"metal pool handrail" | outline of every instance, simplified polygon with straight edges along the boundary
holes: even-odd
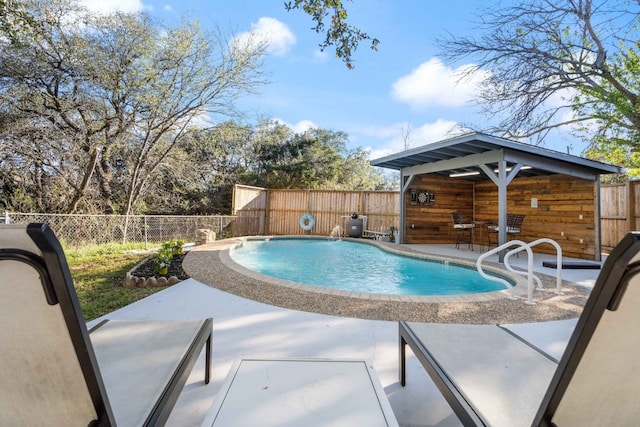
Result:
[[[499,252],[515,244],[519,246],[518,251],[524,248],[527,252],[529,256],[528,259],[528,298],[526,302],[528,304],[535,304],[532,300],[532,294],[533,290],[532,285],[533,267],[532,256],[532,252],[530,248],[526,246],[526,243],[517,240],[513,240],[497,247],[482,254],[478,258],[476,265],[478,273],[487,280],[497,281],[496,282],[504,284],[510,291],[508,299],[517,300],[517,298],[514,294],[513,285],[504,279],[487,275],[482,268],[482,262],[489,256]],[[509,270],[521,275],[523,273],[511,269],[505,257],[505,265]]]
[[[562,288],[562,249],[560,245],[554,240],[547,238],[541,238],[526,244],[531,248],[542,243],[548,243],[554,246],[556,250],[556,288],[553,292],[557,295],[563,295]],[[505,265],[507,265],[507,258],[514,253],[518,252],[522,250],[521,248],[517,248],[505,254]],[[536,278],[538,283],[538,290],[542,290],[542,285],[539,279],[534,274],[534,278]]]
[[[482,268],[482,262],[489,256],[515,245],[517,247],[506,253],[504,260],[504,264],[507,269],[514,274],[525,275],[527,278],[527,288],[528,288],[526,304],[534,305],[533,296],[533,280],[535,279],[538,285],[537,290],[542,290],[542,282],[533,272],[533,254],[531,247],[535,246],[542,243],[550,243],[556,248],[557,254],[557,283],[555,293],[561,296],[562,271],[561,273],[562,263],[562,250],[558,243],[549,238],[542,238],[529,243],[518,240],[513,240],[480,255],[476,264],[479,274],[486,279],[498,282],[504,284],[510,290],[510,294],[508,298],[513,300],[517,299],[514,295],[512,285],[503,279],[487,275]],[[510,255],[526,250],[528,255],[527,264],[527,271],[516,270],[510,265],[509,261]]]

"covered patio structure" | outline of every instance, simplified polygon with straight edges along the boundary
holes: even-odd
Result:
[[[421,244],[439,244],[455,242],[451,214],[458,211],[476,224],[474,235],[477,244],[488,245],[486,223],[498,223],[498,246],[507,241],[507,214],[526,215],[519,238],[527,243],[540,238],[549,238],[558,242],[566,256],[600,261],[601,248],[599,187],[601,174],[621,173],[619,167],[567,154],[480,133],[474,132],[372,160],[371,165],[400,171],[401,186],[400,195],[400,243]],[[551,253],[556,250],[547,243],[533,248],[538,252]]]

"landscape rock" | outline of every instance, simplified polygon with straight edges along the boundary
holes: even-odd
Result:
[[[196,233],[196,239],[195,243],[196,245],[200,245],[213,242],[216,240],[216,233],[213,231],[209,229],[198,229]]]

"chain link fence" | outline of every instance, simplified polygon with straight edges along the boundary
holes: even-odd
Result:
[[[65,245],[79,247],[94,244],[100,244],[112,242],[141,242],[155,244],[172,239],[182,239],[188,242],[195,242],[197,235],[197,230],[207,229],[215,232],[218,239],[258,234],[258,221],[254,218],[248,218],[232,216],[167,216],[145,215],[124,216],[116,215],[51,214],[33,213],[21,213],[5,212],[0,222],[9,223],[47,223]]]

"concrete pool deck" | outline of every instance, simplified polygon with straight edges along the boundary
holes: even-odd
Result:
[[[407,363],[408,381],[406,387],[400,387],[398,380],[398,324],[394,321],[370,320],[305,312],[257,302],[209,286],[192,278],[107,315],[110,319],[185,319],[213,317],[213,373],[210,385],[203,385],[204,354],[198,361],[167,425],[178,427],[198,426],[204,418],[234,361],[241,358],[256,357],[289,357],[366,359],[372,361],[400,425],[406,427],[437,426],[441,427],[456,426],[461,424],[411,351]],[[552,352],[561,351],[575,324],[575,319],[548,322],[520,324],[509,326],[535,344]],[[565,279],[589,287],[594,284],[599,270],[566,270]],[[428,246],[418,248],[432,253],[445,252],[451,248]],[[536,255],[535,270],[541,270],[541,258]],[[477,256],[478,252],[470,253],[459,251],[460,256]],[[90,327],[101,319],[97,319],[89,323]],[[518,305],[525,309],[523,302],[517,301]]]

